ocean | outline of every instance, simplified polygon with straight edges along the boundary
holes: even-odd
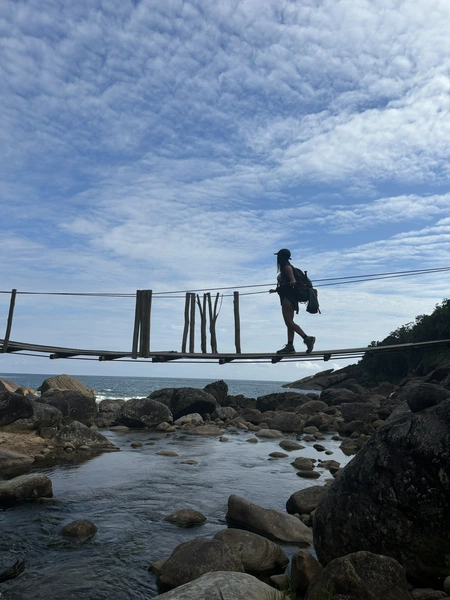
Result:
[[[89,388],[95,390],[97,401],[112,398],[128,399],[138,397],[146,397],[154,391],[165,388],[191,387],[202,388],[215,380],[208,379],[180,378],[133,377],[119,376],[99,376],[75,375],[73,376]],[[281,381],[265,381],[224,379],[228,386],[228,394],[233,395],[241,394],[247,397],[256,398],[270,393],[287,391],[281,386],[287,382]],[[52,375],[44,374],[2,373],[0,378],[7,379],[25,387],[37,390],[44,381]]]

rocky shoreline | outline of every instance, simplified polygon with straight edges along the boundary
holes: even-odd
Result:
[[[292,464],[300,477],[313,480],[318,476],[317,465],[328,470],[333,478],[324,486],[312,484],[288,497],[285,512],[259,506],[231,493],[226,518],[231,528],[219,532],[213,539],[197,537],[176,547],[168,558],[150,566],[160,579],[163,600],[217,598],[233,599],[288,598],[351,600],[433,600],[450,598],[450,450],[450,365],[442,366],[423,377],[412,377],[395,386],[387,383],[371,387],[357,379],[353,369],[330,370],[285,386],[293,389],[316,389],[318,394],[289,391],[255,398],[229,395],[225,381],[214,382],[203,389],[175,388],[159,390],[142,399],[95,401],[95,393],[65,374],[45,381],[36,392],[0,378],[0,503],[6,505],[30,499],[41,501],[52,496],[51,480],[35,471],[41,460],[68,458],[118,449],[101,433],[102,429],[146,428],[169,434],[182,430],[187,435],[209,435],[226,442],[227,430],[254,431],[255,441],[263,437],[280,438],[280,454],[301,450],[303,441],[320,451],[323,435],[332,435],[346,455],[355,457],[343,468],[330,458],[318,462],[299,455]],[[70,535],[84,539],[96,534],[95,524],[74,523]],[[204,516],[183,512],[169,517],[186,527]],[[297,545],[300,549],[288,560],[278,545],[282,542]]]

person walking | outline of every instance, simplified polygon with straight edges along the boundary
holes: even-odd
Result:
[[[283,318],[287,328],[287,344],[281,349],[277,351],[277,354],[288,354],[295,353],[294,340],[295,333],[301,336],[307,348],[306,353],[311,353],[314,347],[316,338],[312,336],[308,336],[304,331],[294,320],[294,310],[298,315],[299,307],[295,291],[295,285],[296,281],[293,269],[290,263],[291,253],[289,249],[284,248],[275,253],[277,260],[277,267],[278,273],[276,289],[269,290],[269,293],[278,293],[281,305]]]

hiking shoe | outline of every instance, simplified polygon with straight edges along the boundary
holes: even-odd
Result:
[[[306,343],[307,348],[306,353],[308,354],[312,352],[316,339],[316,338],[311,336],[307,336],[304,340],[305,345]]]
[[[289,343],[285,345],[285,347],[277,351],[277,354],[288,354],[295,353],[295,348],[292,343]]]

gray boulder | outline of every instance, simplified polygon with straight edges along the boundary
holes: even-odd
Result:
[[[291,571],[290,573],[292,586],[296,592],[304,595],[307,590],[314,579],[318,576],[322,569],[322,567],[319,562],[315,559],[309,551],[305,550],[299,550],[292,556]]]
[[[74,539],[80,542],[83,542],[91,538],[98,530],[97,526],[91,521],[86,519],[79,519],[72,522],[63,527],[61,531],[61,535]]]
[[[292,412],[280,412],[275,414],[273,418],[268,419],[263,416],[263,421],[268,425],[270,429],[278,430],[284,432],[293,432],[302,433],[304,426],[304,421],[302,417]]]
[[[239,572],[220,571],[205,574],[191,582],[183,585],[173,590],[154,597],[154,600],[261,600],[265,599],[276,600],[284,600],[285,595],[253,576],[248,574]]]
[[[232,525],[237,525],[276,541],[302,546],[309,546],[312,542],[312,531],[298,519],[293,516],[276,509],[269,509],[261,507],[235,495],[231,495],[228,500],[228,507],[226,518]]]
[[[53,428],[55,432],[63,421],[63,416],[60,410],[53,406],[41,403],[41,402],[30,400],[32,410],[32,414],[25,418],[20,418],[3,428],[6,431],[18,432],[29,431],[36,431],[40,435],[42,430],[46,428]]]
[[[392,558],[362,551],[333,560],[321,571],[308,588],[305,600],[315,600],[319,598],[328,598],[331,589],[333,600],[413,600],[408,589],[404,568]]]
[[[11,424],[21,418],[28,418],[32,416],[33,412],[32,401],[20,394],[8,391],[0,392],[0,427]]]
[[[161,569],[160,582],[164,585],[170,588],[178,587],[195,579],[206,573],[217,571],[230,571],[245,572],[241,560],[234,554],[229,545],[222,541],[214,539],[198,538],[193,540],[179,544],[174,550],[171,556],[166,560]]]
[[[0,473],[11,471],[30,465],[34,462],[34,457],[14,451],[0,446]]]
[[[52,441],[56,447],[72,447],[76,449],[82,446],[86,446],[93,450],[99,451],[108,450],[114,451],[119,449],[105,437],[97,431],[89,428],[77,421],[73,421],[70,425],[62,427],[55,436]]]
[[[296,414],[308,416],[314,415],[319,412],[321,412],[327,409],[328,405],[324,402],[320,400],[308,400],[305,404],[298,406],[295,410]]]
[[[46,475],[38,473],[24,474],[5,481],[0,481],[0,504],[13,504],[24,500],[33,499],[37,499],[43,497],[53,497],[52,482]]]
[[[216,400],[220,406],[226,406],[227,404],[228,390],[228,386],[226,382],[222,380],[220,380],[207,385],[204,387],[204,391],[213,396]]]
[[[439,385],[421,382],[413,386],[408,391],[406,401],[409,407],[412,412],[418,412],[420,411],[436,405],[450,398],[450,391]]]
[[[98,412],[94,422],[98,427],[109,427],[116,424],[116,422],[118,419],[126,400],[120,399],[103,399],[98,405]]]
[[[374,413],[374,405],[370,402],[351,402],[340,405],[340,412],[342,417],[346,423],[357,420],[361,421],[370,422]]]
[[[213,419],[218,419],[223,420],[232,419],[236,417],[237,413],[235,409],[231,407],[223,407],[219,406],[221,407],[216,408],[211,415],[212,420]]]
[[[219,407],[217,400],[210,394],[201,389],[186,387],[175,389],[169,400],[164,402],[170,410],[173,416],[174,420],[191,413],[200,413],[201,415],[213,413],[215,409]],[[155,398],[154,393],[150,397]]]
[[[327,491],[327,487],[318,485],[315,485],[295,492],[291,495],[286,503],[286,509],[289,514],[308,514],[315,510],[320,500]]]
[[[20,387],[19,384],[16,383],[12,381],[2,378],[0,378],[0,393],[5,391],[14,392]]]
[[[95,393],[93,390],[89,389],[80,381],[70,375],[62,374],[63,375],[53,376],[45,380],[38,389],[42,394],[52,389],[59,390],[68,390],[77,391],[92,399],[95,399]]]
[[[297,406],[306,401],[304,396],[296,392],[280,392],[278,393],[274,393],[258,397],[256,401],[256,408],[262,412],[269,411],[275,411],[280,408],[281,405],[285,406],[286,404],[290,406]]]
[[[160,424],[166,422],[171,423],[173,419],[171,412],[168,407],[164,404],[151,398],[135,398],[126,401],[122,408],[120,415],[118,418],[118,423],[130,427],[139,428],[152,427],[156,427]]]
[[[289,562],[289,559],[278,544],[262,536],[252,532],[230,528],[219,531],[214,537],[228,544],[234,553],[239,557],[246,572],[255,573],[270,573],[283,571]]]
[[[347,403],[352,403],[359,402],[362,400],[361,396],[351,391],[344,388],[340,389],[331,388],[324,390],[321,394],[320,399],[328,405],[331,406],[335,406]]]
[[[177,388],[162,388],[151,393],[148,397],[164,404],[170,408],[171,399]]]
[[[67,390],[51,389],[43,393],[37,401],[55,407],[62,413],[64,426],[74,421],[78,421],[87,426],[92,425],[97,414],[98,408],[95,399],[86,395],[80,391],[74,390]]]
[[[450,520],[447,515],[450,502],[449,450],[450,446],[450,399],[419,413],[409,413],[401,415],[391,422],[387,422],[377,430],[335,480],[319,503],[315,513],[314,526],[314,543],[319,561],[324,565],[337,557],[362,550],[393,557],[404,566],[411,581],[431,586],[438,585],[441,579],[450,573]]]
[[[195,525],[199,525],[204,523],[207,519],[202,513],[193,509],[181,509],[164,518],[164,520],[173,523],[177,524],[184,527],[191,527]]]

